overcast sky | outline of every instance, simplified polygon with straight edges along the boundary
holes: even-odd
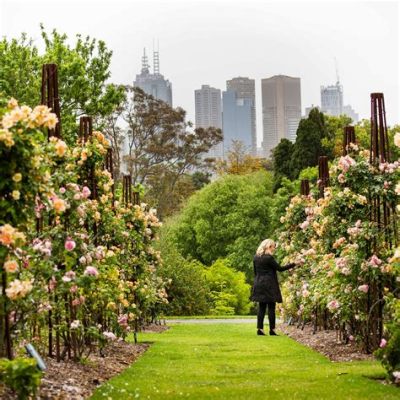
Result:
[[[335,84],[336,78],[334,57],[337,61],[340,79],[344,89],[344,103],[352,105],[362,118],[370,118],[370,93],[375,91],[384,92],[388,124],[400,123],[399,84],[399,2],[325,1],[303,2],[235,0],[163,0],[129,0],[85,0],[0,0],[0,35],[10,38],[25,32],[40,44],[40,21],[49,30],[54,28],[71,36],[80,33],[104,40],[113,52],[112,81],[116,83],[132,83],[141,68],[141,57],[145,46],[151,55],[154,39],[159,41],[161,73],[172,82],[174,106],[180,106],[187,110],[189,119],[194,120],[194,91],[205,83],[224,90],[228,79],[238,76],[247,76],[256,80],[258,142],[261,142],[261,79],[278,74],[301,77],[302,103],[302,114],[307,106],[320,104],[320,85]]]

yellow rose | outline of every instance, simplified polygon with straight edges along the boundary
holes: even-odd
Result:
[[[12,147],[15,143],[12,137],[12,132],[11,132],[6,129],[0,129],[0,141],[4,142],[7,147]]]
[[[59,198],[55,198],[53,201],[53,206],[55,211],[58,213],[64,212],[66,210],[66,206],[65,201]]]
[[[56,126],[58,122],[58,118],[57,118],[56,114],[52,113],[50,113],[45,117],[44,122],[44,126],[50,129],[54,129]]]
[[[13,175],[12,180],[15,182],[20,182],[22,179],[22,175],[21,173],[17,173]]]
[[[11,98],[8,102],[7,104],[7,108],[9,109],[13,109],[17,107],[18,107],[18,103],[16,99],[15,98]]]
[[[18,265],[17,261],[13,260],[9,260],[4,263],[4,270],[8,273],[14,273],[18,271]]]
[[[59,157],[60,157],[64,156],[67,150],[67,146],[65,142],[61,140],[60,140],[56,143],[55,148],[56,152]]]
[[[20,192],[18,190],[14,190],[12,193],[12,198],[15,200],[19,200],[20,198]]]

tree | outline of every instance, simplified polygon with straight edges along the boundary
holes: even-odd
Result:
[[[292,178],[291,159],[294,147],[293,143],[287,139],[282,139],[276,147],[274,148],[272,153],[273,157],[274,183],[274,192],[281,186],[282,178]]]
[[[111,76],[110,69],[112,51],[108,50],[104,42],[88,37],[84,38],[77,34],[75,46],[70,46],[67,42],[67,35],[58,33],[55,29],[49,35],[41,24],[42,38],[44,42],[44,52],[40,55],[38,49],[33,43],[32,39],[28,39],[24,33],[19,39],[8,40],[4,38],[0,43],[0,92],[32,107],[40,103],[40,92],[42,65],[46,63],[56,63],[58,67],[59,90],[62,124],[64,132],[63,138],[71,144],[75,143],[77,135],[77,118],[82,115],[89,115],[95,117],[104,117],[112,113],[115,108],[121,101],[124,95],[122,87],[106,83]]]
[[[123,105],[125,101],[125,95],[120,104],[114,109],[112,113],[97,119],[97,125],[103,127],[103,132],[107,138],[110,142],[113,153],[113,158],[114,176],[117,180],[121,174],[122,154],[123,150],[123,146],[125,139],[125,131],[120,125],[122,118],[123,109]]]
[[[337,116],[333,116],[325,115],[325,122],[327,134],[322,140],[322,144],[323,150],[326,156],[332,161],[334,157],[341,156],[343,153],[344,129],[346,126],[350,125],[352,121],[351,118],[345,115]]]
[[[242,175],[257,171],[263,168],[263,166],[260,159],[252,156],[249,153],[248,147],[241,141],[236,140],[232,140],[232,144],[228,153],[227,157],[227,161],[222,161],[218,163],[216,169],[219,174],[233,174]]]
[[[128,152],[124,159],[126,163],[134,185],[139,184],[145,184],[150,198],[154,201],[153,205],[158,207],[160,215],[164,216],[170,214],[168,208],[176,209],[178,205],[175,200],[180,197],[176,192],[179,183],[185,182],[183,176],[196,168],[203,168],[207,162],[200,157],[213,146],[222,140],[222,130],[210,127],[206,129],[200,128],[190,131],[191,123],[185,121],[186,113],[182,108],[172,108],[168,104],[145,93],[139,88],[126,87],[126,97],[121,115],[127,126],[126,136]]]
[[[197,190],[199,190],[210,182],[211,174],[206,172],[198,171],[197,171],[190,175],[193,183],[194,188]]]
[[[324,120],[324,115],[316,107],[310,111],[308,118],[301,120],[297,131],[295,144],[291,160],[291,165],[292,177],[297,177],[302,169],[311,166],[317,165],[319,156],[324,155],[323,146],[322,148],[321,140],[327,136],[327,133]]]
[[[170,223],[170,233],[180,253],[186,258],[191,258],[197,260],[206,265],[210,265],[220,258],[227,258],[234,269],[245,272],[250,281],[253,273],[251,266],[254,253],[259,243],[271,233],[270,217],[270,207],[272,192],[272,175],[264,170],[255,173],[246,175],[227,175],[213,182],[194,194],[183,208],[179,216]]]

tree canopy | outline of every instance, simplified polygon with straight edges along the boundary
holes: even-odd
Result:
[[[271,226],[270,205],[272,193],[272,175],[264,170],[244,176],[227,175],[208,185],[193,195],[177,217],[171,224],[171,236],[175,242],[178,249],[184,257],[197,260],[208,266],[220,258],[227,258],[234,269],[245,272],[248,277],[252,276],[251,266],[254,253],[259,243],[271,233]]]
[[[108,83],[110,76],[110,66],[112,54],[103,41],[77,35],[74,46],[69,45],[67,35],[53,30],[49,35],[41,25],[41,37],[44,43],[44,51],[40,52],[33,40],[22,34],[20,38],[9,40],[5,38],[0,41],[0,90],[6,97],[14,97],[20,102],[33,107],[40,103],[40,94],[42,65],[46,63],[56,63],[58,67],[59,89],[62,123],[64,130],[63,138],[70,144],[75,143],[77,131],[76,127],[79,116],[88,115],[95,117],[103,117],[110,114],[123,99],[123,87]]]

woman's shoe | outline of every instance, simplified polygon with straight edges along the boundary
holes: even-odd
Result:
[[[258,329],[257,331],[257,335],[265,335],[264,331],[262,329]]]
[[[270,330],[269,335],[272,336],[280,336],[274,332],[276,331]]]

